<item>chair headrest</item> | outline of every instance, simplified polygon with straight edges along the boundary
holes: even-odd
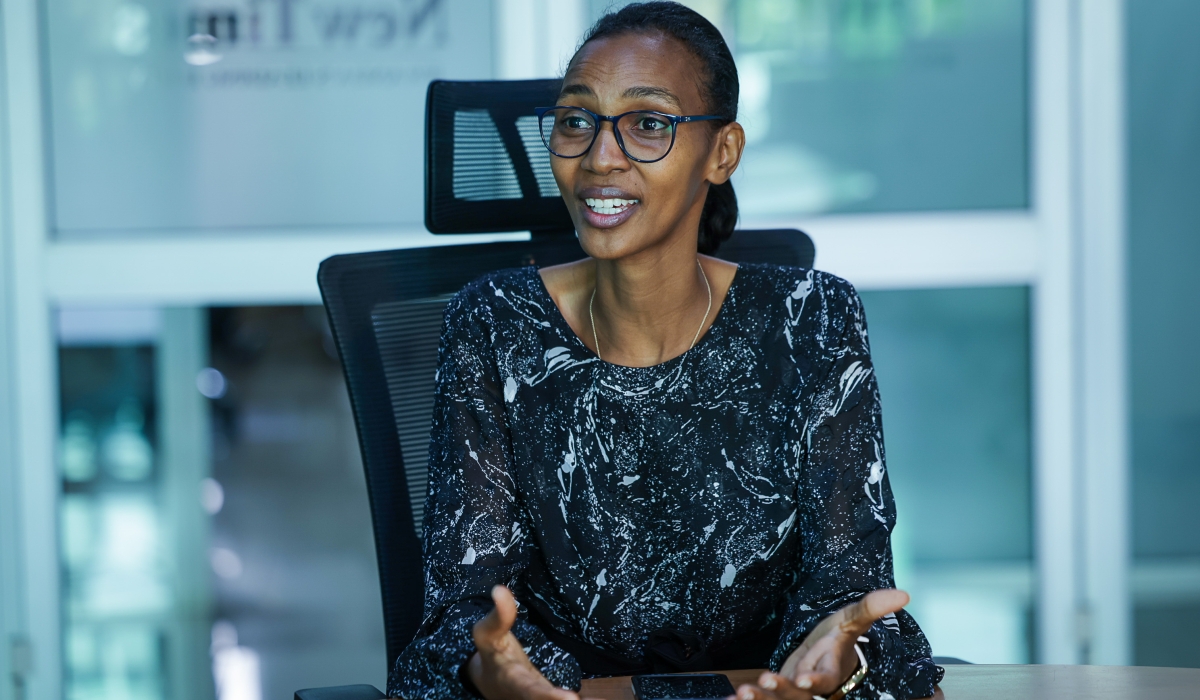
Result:
[[[562,81],[558,80],[488,81],[438,81],[431,82],[427,91],[425,138],[425,225],[434,234],[528,231],[543,233],[574,231],[574,226],[552,175],[549,152],[542,145],[534,108],[555,104]]]

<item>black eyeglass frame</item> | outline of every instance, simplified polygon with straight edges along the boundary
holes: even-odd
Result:
[[[580,107],[564,105],[549,107],[539,107],[534,110],[538,119],[540,136],[544,146],[554,156],[571,159],[582,157],[589,152],[598,136],[603,122],[611,122],[616,140],[621,150],[629,159],[639,163],[655,163],[665,158],[673,148],[677,132],[676,125],[683,123],[717,120],[729,121],[727,117],[715,115],[692,115],[688,116],[674,115],[653,110],[635,110],[612,116],[601,115]],[[631,155],[627,149],[618,126],[619,120],[627,116],[637,114],[649,114],[664,118],[672,124],[671,142],[661,157],[650,160],[639,159]],[[568,156],[558,153],[550,147],[548,138],[543,129],[543,117],[548,112],[563,109],[578,110],[596,119],[596,127],[591,140],[586,148],[578,155]]]

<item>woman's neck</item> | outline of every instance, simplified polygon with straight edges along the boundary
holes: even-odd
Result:
[[[705,311],[710,306],[704,278],[694,252],[638,260],[595,260],[594,300],[589,299],[591,316],[595,326],[594,344],[599,346],[599,354],[614,363],[641,366],[659,364],[687,350],[705,318]]]
[[[715,317],[736,272],[736,265],[695,253],[694,243],[690,246],[673,246],[651,249],[630,257],[616,260],[589,259],[541,271],[543,280],[567,322],[584,343],[606,361],[619,365],[643,367],[656,365],[687,352],[699,329],[701,336]]]

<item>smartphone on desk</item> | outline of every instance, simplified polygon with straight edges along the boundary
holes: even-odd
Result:
[[[636,700],[703,700],[722,699],[734,694],[735,690],[727,676],[723,674],[648,674],[632,676],[631,682]]]

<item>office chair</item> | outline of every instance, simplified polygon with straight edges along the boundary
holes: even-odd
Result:
[[[530,241],[444,246],[331,256],[320,265],[318,281],[345,374],[365,469],[376,545],[384,615],[388,668],[414,636],[423,614],[423,577],[420,534],[427,480],[428,445],[434,398],[434,375],[444,306],[453,294],[476,277],[495,270],[533,264],[554,265],[585,257],[550,170],[550,156],[540,141],[534,107],[555,104],[560,80],[432,82],[427,92],[425,224],[435,234],[531,231]],[[811,268],[816,253],[810,237],[797,230],[740,231],[721,246],[718,256],[734,262],[767,262]],[[375,700],[385,695],[369,684],[300,690],[295,700]]]

